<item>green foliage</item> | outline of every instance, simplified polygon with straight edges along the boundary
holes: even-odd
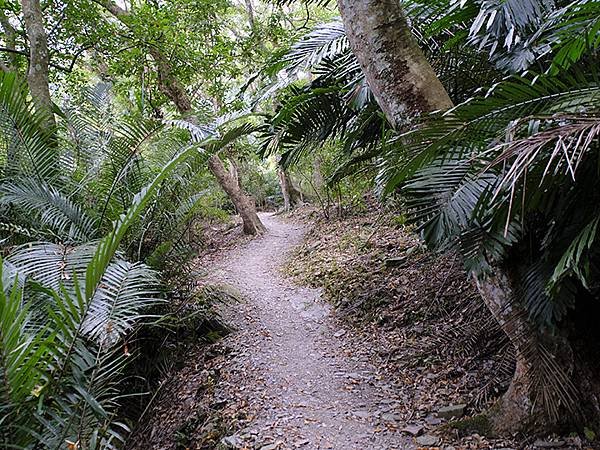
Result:
[[[148,321],[150,311],[162,301],[159,295],[159,274],[142,262],[130,262],[121,249],[142,246],[159,214],[169,214],[175,226],[152,245],[158,246],[189,225],[201,210],[195,209],[204,192],[189,200],[181,194],[194,191],[198,184],[196,167],[201,161],[201,145],[217,149],[217,141],[190,143],[161,132],[163,126],[152,122],[123,120],[104,104],[111,99],[108,87],[94,88],[84,106],[73,104],[53,136],[47,136],[40,126],[41,115],[30,106],[22,83],[13,75],[0,75],[0,105],[2,130],[11,127],[19,133],[3,133],[4,156],[28,156],[21,165],[5,163],[3,176],[0,180],[0,201],[5,242],[30,241],[20,245],[5,246],[0,285],[0,379],[4,380],[0,389],[0,442],[3,447],[59,449],[70,443],[82,449],[121,448],[129,427],[118,418],[122,383],[127,365],[132,358],[127,348],[128,335]],[[60,171],[48,171],[46,166],[60,164]]]
[[[459,105],[449,111],[407,120],[398,133],[387,129],[384,118],[362,82],[362,76],[339,24],[325,24],[306,36],[279,60],[291,75],[300,69],[313,71],[313,80],[302,86],[291,85],[284,90],[268,131],[263,135],[266,154],[280,153],[284,164],[296,164],[325,143],[341,141],[345,152],[331,180],[335,181],[377,165],[377,187],[382,196],[403,192],[410,221],[418,224],[426,243],[437,249],[459,248],[469,271],[483,277],[500,264],[510,264],[516,271],[523,287],[518,292],[533,317],[541,323],[557,323],[575,303],[577,285],[595,292],[597,220],[599,216],[592,193],[597,191],[595,173],[600,132],[598,114],[600,106],[597,74],[591,69],[597,62],[599,2],[508,1],[460,2],[445,0],[430,2],[411,0],[404,5],[415,35],[453,100]],[[542,71],[506,78],[506,74],[527,70],[534,65]]]

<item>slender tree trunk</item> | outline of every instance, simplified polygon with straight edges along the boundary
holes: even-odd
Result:
[[[223,189],[225,191],[243,220],[243,227],[244,233],[254,235],[264,232],[266,229],[260,220],[257,215],[253,198],[245,194],[240,188],[236,180],[232,178],[224,166],[218,155],[214,155],[209,158],[208,163],[210,169]]]
[[[279,182],[284,202],[284,206],[283,207],[285,211],[289,211],[291,209],[291,205],[290,194],[288,188],[284,171],[282,169],[278,169],[278,174]]]
[[[148,51],[156,63],[158,79],[158,87],[161,93],[171,100],[180,114],[185,117],[193,113],[191,100],[183,87],[177,78],[173,74],[172,66],[170,62],[163,53],[156,49],[151,47]]]
[[[242,191],[236,181],[233,182],[217,155],[213,155],[209,160],[208,165],[210,171],[214,175],[222,189],[227,194],[242,218],[244,232],[248,234],[256,234],[266,229],[258,217],[253,199]],[[190,97],[175,75],[170,61],[159,49],[152,47],[148,51],[156,63],[160,91],[174,104],[179,114],[194,124],[196,117],[192,117],[193,109]],[[121,21],[125,26],[129,26],[130,13],[111,0],[94,0]]]
[[[6,47],[11,50],[16,50],[16,41],[17,33],[16,31],[10,22],[4,11],[0,9],[0,24],[2,27],[4,34],[4,39]],[[18,55],[16,53],[8,52],[7,55],[9,62],[8,66],[4,66],[3,70],[8,71],[12,71],[16,70],[17,66],[17,59]]]
[[[312,169],[313,167],[313,173],[312,171],[314,188],[319,196],[322,191],[325,185],[325,181],[323,177],[322,168],[322,159],[320,155],[316,154],[313,160]]]
[[[28,85],[35,105],[38,110],[46,112],[45,123],[48,128],[54,129],[56,125],[52,109],[53,107],[49,89],[49,57],[46,32],[45,33],[43,18],[39,0],[22,0],[21,5],[22,5],[23,17],[30,48],[30,57],[27,78]]]
[[[177,110],[182,116],[187,117],[193,112],[191,99],[180,82],[174,74],[171,62],[158,48],[150,46],[147,51],[152,57],[156,64],[159,91],[165,95],[175,106]],[[103,7],[128,28],[130,25],[130,21],[131,13],[120,6],[112,0],[93,0]]]
[[[449,109],[452,105],[452,101],[419,47],[411,32],[398,0],[337,0],[351,47],[359,62],[375,98],[388,119],[394,127],[399,127],[407,115]],[[529,316],[514,294],[512,282],[508,273],[497,267],[494,275],[476,282],[483,300],[501,326],[515,348],[516,358],[516,369],[510,387],[490,413],[496,430],[511,432],[541,425],[548,425],[560,420],[558,412],[548,411],[559,403],[565,403],[572,392],[571,388],[556,388],[556,384],[543,387],[549,373],[556,373],[566,386],[574,363],[567,340],[545,334],[529,320]],[[543,365],[552,360],[552,368]]]
[[[338,0],[338,4],[350,45],[365,75],[367,81],[379,105],[393,126],[398,127],[406,118],[408,113],[417,113],[448,109],[452,106],[452,102],[412,34],[398,0]]]
[[[254,13],[254,9],[252,0],[245,0],[246,12],[247,12],[248,20],[250,27],[252,31],[255,31],[256,25]]]
[[[284,210],[288,211],[294,206],[302,203],[302,195],[300,191],[295,187],[288,173],[282,168],[278,168],[277,172],[278,172],[279,183],[284,201]]]

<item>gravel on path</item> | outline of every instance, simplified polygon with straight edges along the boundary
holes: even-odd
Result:
[[[228,306],[222,313],[225,319],[236,331],[225,338],[225,344],[232,349],[232,358],[216,386],[217,396],[226,399],[234,397],[252,411],[246,427],[228,439],[242,448],[286,449],[387,450],[415,448],[411,438],[399,431],[403,427],[394,411],[399,401],[392,387],[370,362],[348,350],[347,341],[350,331],[341,329],[332,317],[329,305],[323,300],[318,290],[295,286],[279,272],[292,248],[301,243],[305,230],[304,226],[289,222],[273,214],[260,214],[268,230],[264,235],[233,250],[211,269],[211,281],[232,285],[241,295],[244,301]]]

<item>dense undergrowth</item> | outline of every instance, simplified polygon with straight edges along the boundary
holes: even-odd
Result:
[[[22,81],[13,74],[0,75],[0,120],[3,130],[1,145],[10,152],[0,179],[3,262],[0,295],[0,443],[6,448],[121,448],[134,419],[141,414],[149,394],[157,388],[156,380],[169,369],[178,350],[191,340],[212,339],[224,331],[212,313],[212,304],[223,294],[198,290],[188,263],[207,242],[203,232],[212,225],[209,220],[223,221],[229,215],[220,208],[223,196],[205,176],[204,156],[184,132],[166,129],[161,123],[132,117],[132,112],[122,109],[104,82],[83,90],[81,103],[67,103],[62,107],[67,111],[54,129],[44,126],[45,111],[33,108]]]

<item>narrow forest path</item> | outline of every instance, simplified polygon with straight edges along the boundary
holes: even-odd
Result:
[[[354,354],[353,349],[357,341],[350,331],[341,329],[331,317],[329,306],[322,299],[318,290],[295,286],[279,272],[293,247],[301,243],[306,228],[270,214],[262,214],[261,218],[268,230],[266,234],[232,251],[211,271],[215,281],[235,286],[245,300],[240,304],[230,305],[223,313],[227,322],[237,329],[224,340],[231,349],[231,363],[225,368],[216,388],[218,397],[229,400],[233,398],[248,410],[249,419],[246,427],[226,440],[234,446],[264,449],[327,449],[350,450],[413,449],[412,440],[397,430],[403,425],[396,422],[395,406],[399,403],[391,386],[365,358]]]

